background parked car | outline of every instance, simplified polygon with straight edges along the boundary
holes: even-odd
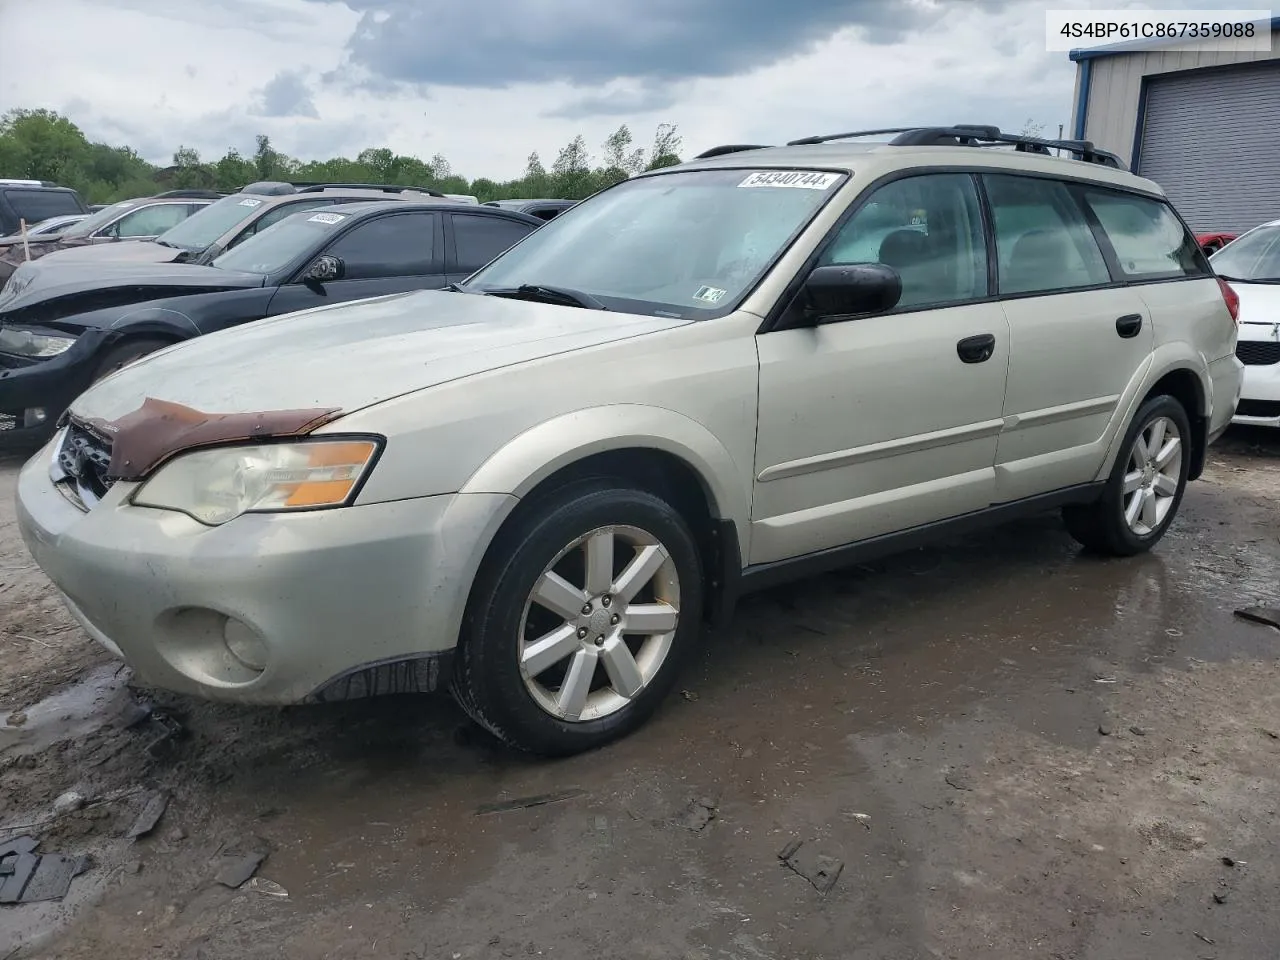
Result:
[[[1208,256],[1215,253],[1227,244],[1236,239],[1237,234],[1216,232],[1198,234],[1196,238],[1202,249]]]
[[[71,214],[51,217],[34,225],[28,224],[26,228],[26,234],[29,242],[30,238],[37,237],[46,238],[54,234],[58,234],[68,229],[73,225],[85,219],[87,215],[83,214]],[[0,236],[0,244],[6,244],[22,241],[21,233],[16,235]]]
[[[23,265],[0,296],[0,436],[46,438],[65,407],[91,383],[137,359],[176,342],[257,319],[350,300],[443,286],[461,280],[544,223],[521,213],[473,206],[462,210],[452,201],[405,202],[383,201],[345,204],[338,210],[298,212],[221,255],[208,265],[92,263],[55,264],[51,258]]]
[[[1209,262],[1219,276],[1228,282],[1239,298],[1239,329],[1235,354],[1245,366],[1242,392],[1233,422],[1243,424],[1280,428],[1280,219],[1259,226],[1245,233],[1212,256]]]
[[[54,216],[74,214],[89,214],[91,210],[75,190],[48,182],[32,180],[0,180],[0,234],[8,235],[17,233],[23,220],[30,224],[38,223]]]
[[[565,210],[575,205],[578,201],[562,199],[509,199],[489,201],[485,205],[514,210],[529,214],[545,221],[553,219]]]
[[[299,184],[265,181],[248,185],[236,193],[222,198],[150,242],[132,242],[59,251],[50,256],[58,262],[82,261],[95,263],[118,262],[160,263],[173,262],[206,265],[220,255],[275,223],[303,210],[348,203],[378,200],[413,200],[446,199],[442,193],[425,187],[343,183],[313,183]]]
[[[34,244],[29,240],[24,244],[20,237],[0,242],[0,286],[12,274],[19,264],[45,256],[56,251],[102,244],[113,241],[153,239],[210,204],[223,195],[211,191],[195,190],[173,190],[152,197],[121,201],[87,217],[62,232]]]

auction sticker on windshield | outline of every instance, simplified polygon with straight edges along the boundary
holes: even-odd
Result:
[[[261,204],[261,200],[253,198],[246,198],[239,201],[238,206],[255,207]]]
[[[768,187],[796,188],[819,190],[826,190],[840,179],[840,174],[803,171],[772,170],[774,171],[759,171],[751,174],[737,185],[741,188]]]
[[[308,218],[308,222],[316,222],[328,224],[334,224],[339,223],[345,219],[345,215],[330,213],[318,213]]]

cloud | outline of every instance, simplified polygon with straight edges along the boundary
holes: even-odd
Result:
[[[671,83],[655,83],[644,81],[621,81],[609,85],[604,91],[581,96],[548,110],[542,112],[541,116],[549,118],[578,119],[602,117],[628,117],[666,109],[674,105],[680,96],[676,85]]]
[[[495,89],[514,83],[564,82],[588,86],[627,77],[666,81],[727,76],[756,69],[805,52],[844,29],[857,28],[870,44],[896,43],[931,24],[954,3],[943,0],[808,0],[801,3],[780,3],[776,0],[589,0],[488,0],[483,17],[477,17],[473,8],[452,0],[344,0],[346,6],[362,15],[347,44],[349,63],[383,79],[405,83]],[[1004,6],[1005,0],[967,0],[962,6],[995,9]]]
[[[316,107],[309,87],[300,72],[292,71],[280,71],[260,91],[258,105],[252,112],[259,116],[272,117],[302,117],[318,119],[319,113]]]

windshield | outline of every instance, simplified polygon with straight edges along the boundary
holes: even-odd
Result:
[[[612,310],[665,316],[702,317],[730,311],[844,181],[844,174],[799,170],[752,170],[737,169],[676,172],[628,180],[567,210],[468,279],[465,288],[479,292],[509,290],[526,285],[556,287],[588,295]]]
[[[346,214],[309,210],[288,217],[249,238],[213,260],[211,265],[222,269],[268,275],[278,272],[314,250],[337,230],[350,216]]]
[[[1224,277],[1243,281],[1266,282],[1280,282],[1280,225],[1269,225],[1254,229],[1228,244],[1210,257],[1210,263],[1216,273]]]
[[[115,219],[126,211],[137,205],[138,201],[134,200],[124,200],[108,206],[101,210],[72,225],[62,233],[63,238],[81,238],[90,236],[93,232]]]
[[[241,194],[233,194],[206,206],[159,236],[157,242],[191,251],[202,251],[217,241],[223,234],[254,216],[264,202],[264,198]]]

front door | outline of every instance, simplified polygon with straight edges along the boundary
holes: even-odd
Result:
[[[281,286],[270,303],[267,315],[277,315],[342,302],[402,292],[443,287],[448,282],[444,279],[440,219],[439,214],[420,211],[388,214],[359,223],[339,236],[318,254],[337,256],[345,263],[342,279],[321,283],[306,283],[300,278],[310,264],[304,265],[294,280]]]
[[[898,307],[886,314],[758,335],[760,366],[759,414],[750,563],[765,563],[815,552],[978,510],[992,504],[997,437],[1001,429],[1009,345],[1008,324],[998,302],[984,301],[988,293],[987,257],[975,177],[961,173],[913,176],[879,187],[833,235],[819,259],[822,264],[882,262],[899,270],[903,291]]]

